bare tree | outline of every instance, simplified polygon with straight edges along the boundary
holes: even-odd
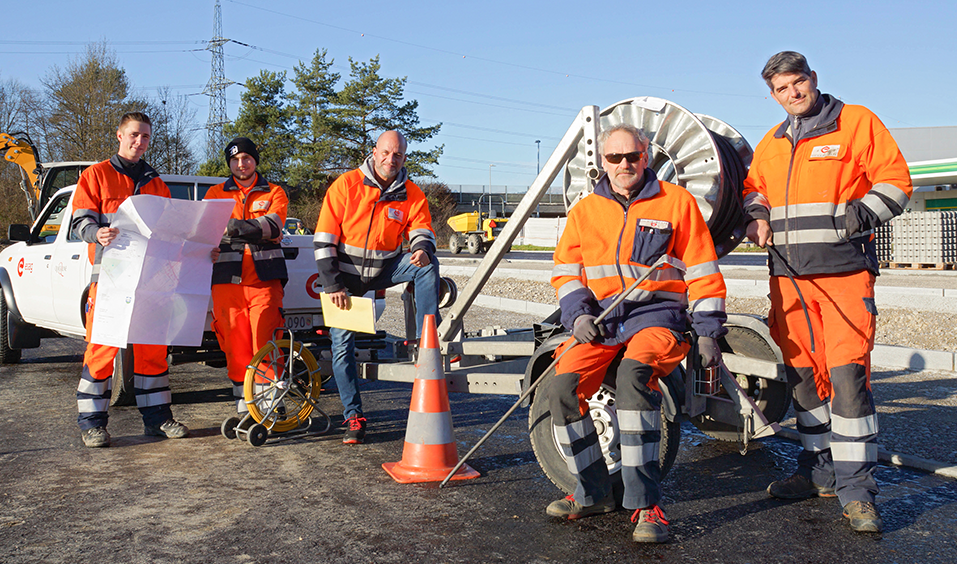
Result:
[[[191,149],[191,145],[195,139],[197,131],[196,120],[196,111],[190,104],[186,96],[173,95],[168,87],[163,87],[158,90],[156,100],[152,101],[148,109],[153,125],[151,142],[147,160],[158,172],[173,174],[192,174],[197,166],[197,160]]]
[[[125,71],[118,64],[115,53],[105,42],[89,44],[84,55],[71,60],[65,69],[54,66],[46,77],[41,80],[46,89],[48,113],[45,118],[47,129],[46,144],[50,159],[63,160],[103,160],[116,151],[116,128],[119,117],[126,112],[147,109],[147,101],[130,97],[130,86]]]
[[[36,94],[17,80],[0,80],[0,132],[19,138],[29,133],[29,120],[31,109],[30,103],[36,99]],[[21,176],[19,166],[4,162],[0,166],[0,225],[4,234],[9,223],[28,223],[30,219],[25,199],[20,186]],[[0,151],[1,158],[6,151]]]

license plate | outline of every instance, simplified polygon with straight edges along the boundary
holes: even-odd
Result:
[[[285,315],[285,328],[293,330],[313,329],[313,316],[310,314],[303,314],[301,315]]]

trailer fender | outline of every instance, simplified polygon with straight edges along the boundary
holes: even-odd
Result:
[[[725,325],[726,327],[737,326],[751,331],[762,338],[768,345],[774,353],[778,363],[783,363],[783,357],[780,348],[771,336],[766,317],[749,314],[728,314],[728,319]]]

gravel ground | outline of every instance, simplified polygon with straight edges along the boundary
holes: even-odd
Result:
[[[903,346],[921,349],[948,351],[957,350],[957,333],[953,329],[957,324],[957,314],[923,311],[895,308],[882,308],[879,313],[876,336],[877,344]],[[484,295],[517,299],[540,303],[556,304],[554,289],[546,283],[506,278],[495,278],[494,284],[486,284],[482,291]],[[728,297],[727,302],[728,313],[744,313],[766,315],[769,308],[769,300],[762,298],[742,298]],[[469,279],[460,276],[450,276],[461,290]],[[491,325],[507,325],[501,322],[480,324],[478,326]],[[467,323],[474,316],[471,309],[466,318]],[[504,316],[505,312],[496,312],[495,317]]]

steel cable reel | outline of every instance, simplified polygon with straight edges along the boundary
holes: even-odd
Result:
[[[719,257],[728,253],[743,239],[745,231],[743,212],[741,208],[741,185],[753,152],[744,137],[726,123],[709,116],[698,116],[670,101],[653,97],[637,97],[617,103],[601,111],[599,125],[602,130],[624,122],[642,130],[650,140],[649,168],[655,171],[659,179],[682,186],[694,196],[711,233]],[[602,173],[594,135],[586,130],[575,152],[566,164],[563,185],[566,209],[571,209],[580,197],[592,191],[595,182]]]

